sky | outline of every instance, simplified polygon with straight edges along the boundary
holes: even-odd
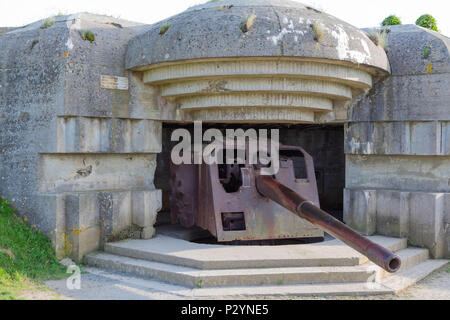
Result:
[[[81,12],[88,12],[108,15],[128,20],[150,24],[164,19],[181,12],[189,7],[207,1],[197,0],[120,0],[77,0],[73,1],[49,0],[0,0],[0,27],[21,26],[57,14],[67,14]],[[450,0],[444,0],[346,0],[302,0],[298,2],[313,6],[324,11],[360,28],[377,26],[386,17],[391,14],[399,16],[404,24],[414,23],[419,16],[425,13],[433,15],[438,23],[438,27],[444,35],[450,36]]]

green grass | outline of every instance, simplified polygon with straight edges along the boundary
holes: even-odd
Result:
[[[80,30],[80,35],[83,40],[86,40],[91,42],[91,43],[95,41],[95,34],[90,30]]]
[[[162,35],[163,35],[168,31],[171,26],[171,24],[165,24],[161,26],[159,34]]]
[[[30,288],[34,289],[42,285],[43,281],[51,279],[60,279],[66,277],[65,268],[56,259],[50,240],[34,228],[27,225],[22,219],[15,215],[13,210],[7,201],[0,198],[0,300],[17,298],[21,291],[26,290]]]
[[[424,52],[424,57],[426,60],[429,56],[431,52],[431,47],[432,49],[431,45],[429,45],[425,47]]]
[[[199,280],[198,282],[197,280],[196,287],[197,288],[202,288],[203,286],[203,280]]]
[[[46,19],[43,23],[40,28],[43,29],[49,28],[50,27],[54,25],[55,24],[55,20],[52,16],[51,18]]]

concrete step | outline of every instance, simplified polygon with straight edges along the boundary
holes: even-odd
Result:
[[[208,288],[194,289],[186,295],[191,297],[202,298],[218,296],[223,297],[231,297],[234,299],[244,298],[250,296],[254,297],[257,296],[261,297],[268,296],[279,296],[286,297],[290,296],[299,297],[352,296],[364,296],[392,294],[392,290],[378,283],[369,283],[364,282],[360,283],[340,283],[318,284],[305,284],[274,286],[246,286],[219,288]]]
[[[390,289],[394,293],[396,294],[404,290],[422,280],[428,276],[435,271],[443,267],[448,264],[450,260],[432,260],[430,259],[392,275],[386,277],[379,283],[382,285]]]
[[[91,266],[148,277],[156,278],[156,279],[190,287],[216,287],[239,286],[287,285],[302,284],[325,283],[345,283],[366,282],[371,278],[375,279],[376,270],[369,270],[364,266],[317,267],[275,268],[245,269],[202,270],[126,257],[99,252],[87,256],[87,263]]]
[[[431,260],[426,259],[419,263],[424,257],[423,249],[411,248],[398,253],[400,254],[405,263],[399,272],[387,276],[378,282],[350,283],[333,283],[311,284],[288,285],[278,286],[246,286],[221,288],[217,287],[211,288],[198,288],[194,289],[188,293],[178,292],[182,294],[186,294],[190,296],[200,298],[202,297],[227,296],[235,298],[244,298],[247,296],[298,296],[308,297],[321,296],[359,296],[376,295],[397,294],[415,284],[446,265],[450,262],[450,260]]]
[[[419,264],[420,264],[429,259],[429,250],[427,249],[410,247],[410,248],[403,249],[396,252],[396,253],[400,258],[402,262],[400,270],[395,274],[399,274],[401,272],[414,267]],[[377,270],[377,282],[380,282],[382,279],[391,275],[390,273],[382,269],[371,262],[364,264],[371,270]]]
[[[279,246],[231,246],[199,244],[163,235],[159,235],[151,240],[127,240],[119,242],[106,244],[105,252],[116,255],[174,265],[206,270],[229,269],[268,268],[315,267],[359,266],[368,262],[367,258],[347,246],[338,240],[326,241],[321,243]],[[371,240],[393,251],[397,251],[407,248],[407,240],[372,235]]]
[[[303,296],[307,297],[316,296],[355,296],[389,294],[393,291],[380,284],[374,283],[369,284],[365,283],[309,284],[258,286],[215,287],[201,288],[188,288],[178,285],[116,272],[113,272],[91,267],[84,268],[88,273],[98,277],[96,280],[106,282],[110,287],[108,291],[89,288],[89,290],[84,289],[81,294],[77,291],[71,291],[71,294],[78,294],[82,300],[87,294],[95,298],[103,295],[114,296],[131,296],[134,300],[133,294],[141,294],[140,299],[190,299],[197,298],[199,299],[217,297],[235,299],[245,298],[247,296]],[[61,287],[66,288],[64,281]],[[114,291],[120,291],[120,294],[115,294]]]

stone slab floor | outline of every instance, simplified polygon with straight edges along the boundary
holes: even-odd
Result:
[[[82,274],[80,290],[69,290],[67,289],[65,280],[49,281],[45,285],[55,293],[54,298],[58,299],[103,300],[163,300],[169,300],[196,299],[188,297],[190,290],[162,282],[139,278],[115,272],[110,272],[93,268],[85,268],[86,273]],[[450,300],[450,264],[447,265],[434,273],[414,286],[404,291],[397,296],[393,295],[350,297],[328,297],[324,296],[314,297],[276,296],[217,296],[210,298],[219,300],[224,299],[272,299],[293,300],[297,299],[306,300],[310,299],[321,300],[373,300],[377,299],[390,300]],[[48,292],[40,296],[38,292],[31,295],[24,295],[24,299],[49,299]],[[203,297],[197,299],[206,300]]]

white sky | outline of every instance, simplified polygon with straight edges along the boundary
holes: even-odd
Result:
[[[80,12],[88,12],[109,15],[132,21],[146,23],[153,23],[183,11],[189,7],[207,1],[197,0],[120,0],[36,0],[0,0],[0,27],[11,26],[22,26],[43,18],[60,13],[65,14]],[[438,27],[444,35],[450,36],[450,0],[444,0],[321,0],[301,0],[302,3],[312,5],[320,9],[360,28],[376,26],[388,15],[395,14],[401,18],[404,24],[414,23],[419,16],[425,13],[433,14],[438,23]]]

